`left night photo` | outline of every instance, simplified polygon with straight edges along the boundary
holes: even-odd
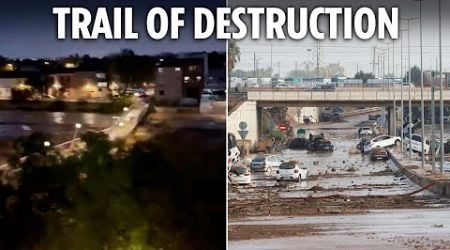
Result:
[[[134,249],[139,250],[162,249],[226,249],[226,179],[225,175],[226,153],[226,41],[213,39],[194,40],[191,34],[194,26],[192,8],[200,6],[212,9],[226,5],[225,0],[203,1],[169,1],[165,2],[137,0],[130,1],[20,0],[8,0],[0,2],[0,249],[30,249],[103,250]],[[166,9],[178,6],[186,7],[185,24],[178,40],[165,39],[153,40],[147,36],[146,19],[148,10],[156,6]],[[131,40],[119,39],[110,40],[101,34],[97,40],[71,39],[69,26],[76,18],[89,23],[84,33],[91,33],[94,26],[101,22],[104,30],[119,31],[114,25],[132,19],[132,30],[119,30],[123,36],[126,32],[139,34],[139,38]],[[57,17],[51,9],[59,6],[85,8],[91,15],[66,16],[68,39],[58,39]],[[109,21],[98,21],[98,7],[106,7]],[[125,11],[126,7],[132,8],[132,12]]]

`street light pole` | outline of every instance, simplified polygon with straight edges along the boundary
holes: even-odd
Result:
[[[412,136],[412,103],[411,98],[412,100],[411,86],[412,82],[411,77],[411,52],[410,47],[411,49],[410,43],[411,39],[410,38],[410,29],[411,31],[410,25],[410,21],[413,20],[418,19],[414,17],[405,17],[407,18],[402,18],[402,19],[407,21],[408,41],[408,52],[407,58],[408,62],[407,64],[408,70],[406,71],[408,74],[408,78],[406,79],[408,82],[408,100],[409,98],[408,105],[408,114],[409,132],[408,130],[410,147],[409,150],[409,159],[412,160],[412,152],[411,148]]]
[[[392,65],[392,75],[393,79],[392,83],[393,91],[393,122],[394,120],[393,129],[393,135],[396,136],[397,129],[396,124],[397,120],[397,116],[396,97],[395,78],[395,48],[394,39],[392,39],[392,60],[393,58]]]
[[[421,138],[422,136],[421,145],[421,167],[424,168],[425,163],[425,159],[424,148],[425,144],[424,125],[424,97],[423,92],[424,86],[423,65],[423,46],[422,15],[422,0],[419,0],[419,8],[420,36],[420,55],[421,75],[421,88],[420,86],[421,92]]]
[[[439,62],[440,84],[440,155],[440,170],[443,174],[445,157],[444,140],[444,112],[443,91],[443,87],[442,66],[442,21],[441,4],[441,0],[439,0],[439,6],[438,4],[439,12]]]
[[[403,76],[403,32],[407,30],[399,30],[401,31],[400,34],[400,53],[401,61],[400,68],[401,74],[400,72],[401,80],[401,124],[401,128],[400,135],[402,139],[401,148],[401,157],[403,160],[404,150],[404,131],[403,127],[404,123],[404,107],[403,88],[404,83]],[[405,80],[406,82],[406,78],[405,76]]]
[[[79,129],[83,126],[79,123],[76,123],[75,126],[75,130],[73,139],[70,146],[70,149],[73,149],[75,141],[77,138],[78,133]]]

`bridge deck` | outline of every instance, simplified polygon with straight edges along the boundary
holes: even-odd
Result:
[[[309,104],[315,106],[322,106],[331,103],[347,105],[357,105],[366,104],[366,106],[372,105],[377,106],[391,106],[394,100],[399,104],[401,99],[401,93],[400,88],[393,89],[371,88],[338,88],[333,91],[314,91],[306,89],[296,89],[292,88],[284,89],[259,89],[248,89],[247,96],[247,100],[252,101],[257,101],[259,105],[264,104],[280,104],[285,105],[296,104]],[[411,100],[415,105],[420,104],[421,96],[420,88],[411,88]],[[431,88],[424,88],[423,95],[425,102],[430,102],[432,99]],[[443,92],[443,98],[446,104],[450,103],[450,90],[446,88]],[[403,90],[403,97],[404,101],[409,101],[409,89],[405,87]],[[435,100],[439,101],[440,91],[435,89]]]

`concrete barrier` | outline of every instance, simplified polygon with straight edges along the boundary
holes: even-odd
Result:
[[[441,195],[445,197],[450,198],[450,176],[446,175],[436,175],[428,173],[421,169],[418,169],[416,165],[408,164],[400,160],[398,154],[389,149],[391,155],[391,159],[398,168],[403,171],[405,176],[409,178],[412,182],[422,187],[424,187],[434,183],[428,190],[436,194]]]

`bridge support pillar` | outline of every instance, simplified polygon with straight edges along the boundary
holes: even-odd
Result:
[[[396,132],[394,128],[395,118],[394,111],[393,107],[388,107],[387,110],[387,122],[388,134],[390,135],[394,135],[395,137]]]
[[[257,135],[258,139],[262,137],[263,133],[263,122],[262,115],[263,117],[262,107],[258,107],[256,108],[257,122],[258,125],[257,130]]]

